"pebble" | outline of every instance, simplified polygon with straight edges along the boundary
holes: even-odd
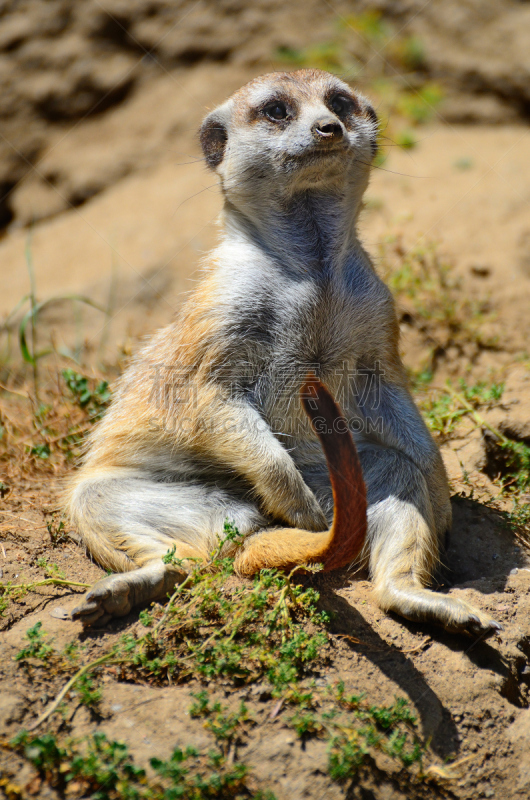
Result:
[[[69,611],[62,607],[59,606],[54,608],[50,612],[50,616],[59,619],[67,620],[65,619],[72,619]]]

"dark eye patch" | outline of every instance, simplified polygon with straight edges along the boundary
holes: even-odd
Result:
[[[330,92],[326,99],[326,104],[331,111],[341,119],[345,119],[352,114],[358,114],[361,110],[360,106],[356,98],[343,92]]]

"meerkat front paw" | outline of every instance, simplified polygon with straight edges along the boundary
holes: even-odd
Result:
[[[292,503],[291,507],[282,516],[283,520],[293,527],[309,531],[320,532],[328,529],[329,525],[321,507],[312,491],[308,487],[304,487],[306,490],[303,497]]]

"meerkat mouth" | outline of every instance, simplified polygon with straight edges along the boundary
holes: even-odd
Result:
[[[313,163],[321,160],[334,159],[338,159],[345,156],[347,154],[348,148],[344,146],[330,145],[324,146],[321,145],[308,148],[294,155],[289,155],[288,160],[303,164]]]

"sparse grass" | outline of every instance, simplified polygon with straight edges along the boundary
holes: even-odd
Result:
[[[403,698],[390,707],[372,705],[364,698],[347,694],[342,683],[316,688],[314,678],[328,662],[331,645],[326,616],[318,609],[319,593],[295,582],[295,575],[285,575],[275,570],[264,570],[249,583],[234,576],[233,558],[223,557],[221,544],[208,564],[196,564],[187,578],[175,591],[165,606],[155,605],[141,616],[148,629],[141,635],[125,634],[116,644],[92,662],[81,663],[85,650],[73,642],[60,653],[52,649],[39,623],[28,632],[30,652],[23,651],[21,658],[36,654],[42,662],[41,670],[71,674],[67,683],[32,727],[36,728],[57,711],[67,729],[71,715],[64,703],[81,703],[97,710],[102,696],[98,675],[110,668],[114,677],[156,685],[196,680],[204,687],[192,693],[191,716],[203,719],[216,744],[214,755],[180,754],[152,769],[168,778],[173,760],[186,765],[186,773],[178,773],[179,785],[188,791],[187,777],[203,781],[205,794],[174,794],[183,797],[247,797],[246,788],[247,766],[230,760],[259,721],[240,698],[236,704],[230,699],[230,689],[258,682],[284,721],[302,740],[316,735],[328,743],[330,777],[338,781],[350,780],[376,749],[397,760],[400,766],[421,775],[424,747],[415,731],[415,720]],[[68,739],[32,738],[26,732],[13,743],[52,783],[58,780],[57,763],[67,763],[73,779],[89,780],[89,773],[75,772],[74,764],[89,762],[97,753],[103,775],[115,751],[124,756],[122,763],[132,764],[122,745],[92,738],[74,744]],[[144,782],[154,794],[137,795],[134,767],[127,790],[135,797],[158,797],[158,783]],[[214,785],[227,791],[229,782],[240,780],[242,794],[208,794]],[[229,697],[225,704],[209,692],[222,685]],[[234,542],[240,538],[237,529],[227,521],[225,529]],[[68,796],[81,796],[69,787]],[[170,550],[165,560],[174,557]]]
[[[43,587],[54,586],[61,588],[81,588],[85,589],[89,588],[90,584],[72,581],[57,577],[50,577],[43,580],[33,581],[17,584],[10,582],[4,584],[0,584],[0,617],[9,606],[10,601],[17,601],[24,597],[30,592],[35,592],[35,590]]]
[[[98,707],[102,697],[102,688],[95,677],[89,674],[84,674],[78,678],[74,685],[72,694],[74,695],[81,704],[93,708]]]
[[[461,354],[468,361],[482,349],[496,349],[497,340],[485,331],[485,324],[491,321],[491,304],[487,298],[471,299],[463,292],[460,280],[454,274],[453,265],[443,258],[436,243],[432,241],[408,250],[399,237],[389,236],[381,243],[378,270],[394,295],[399,319],[419,332],[424,343],[427,355],[418,368],[413,381],[428,383],[436,371],[439,362],[446,358],[449,350],[453,359]]]
[[[152,682],[185,680],[192,676],[205,680],[225,679],[238,686],[265,677],[272,685],[274,693],[281,693],[292,680],[300,680],[322,656],[327,638],[322,626],[324,619],[316,608],[317,594],[312,588],[305,589],[275,570],[265,570],[249,585],[234,580],[233,559],[216,555],[210,565],[196,564],[184,583],[179,586],[164,611],[159,607],[143,617],[148,626],[148,632],[138,640],[130,635],[124,637],[115,655],[123,660],[124,677],[134,674]],[[300,621],[307,619],[317,627],[309,633]]]
[[[92,381],[85,375],[80,374],[71,368],[62,370],[61,374],[76,403],[84,410],[90,420],[95,420],[100,419],[111,400],[111,394],[108,382],[104,380],[97,382]]]
[[[52,477],[65,471],[80,455],[85,435],[102,415],[110,400],[110,390],[107,382],[96,375],[85,374],[68,368],[59,371],[43,366],[40,371],[40,402],[36,405],[31,392],[10,386],[4,396],[11,402],[3,402],[0,411],[1,444],[0,465],[2,472],[2,496],[8,495],[12,484],[24,478],[31,479],[47,476]],[[57,544],[65,540],[64,521],[59,513],[55,512],[45,521],[53,544]]]
[[[177,800],[234,800],[252,797],[263,800],[274,800],[273,793],[252,793],[247,786],[248,767],[240,762],[229,763],[218,747],[203,755],[191,747],[174,749],[169,759],[151,758],[150,763],[152,773],[148,775],[144,769],[136,766],[125,743],[108,739],[104,733],[98,732],[80,742],[67,738],[60,739],[50,733],[33,737],[24,732],[13,740],[12,747],[24,755],[37,769],[46,782],[63,795],[72,798],[92,797],[96,800]]]
[[[486,442],[491,461],[495,463],[490,468],[490,472],[494,468],[498,470],[497,478],[503,487],[522,492],[530,487],[530,448],[526,443],[509,438],[493,427],[477,412],[481,409],[487,409],[496,405],[501,399],[504,387],[502,383],[487,384],[482,381],[470,387],[461,379],[459,392],[454,390],[448,383],[447,392],[435,392],[422,403],[422,409],[430,429],[446,438],[453,433],[457,422],[464,417],[472,419],[475,425],[485,430],[488,435]]]
[[[458,391],[448,382],[444,389],[433,387],[425,391],[428,384],[417,382],[415,388],[422,393],[418,398],[420,407],[427,424],[440,441],[446,441],[458,432],[460,423],[465,419],[482,431],[485,453],[484,473],[501,489],[501,497],[510,498],[513,505],[511,510],[499,509],[518,539],[528,547],[530,540],[530,507],[527,494],[530,487],[530,448],[525,442],[512,440],[487,421],[487,411],[495,407],[502,399],[504,384],[480,382],[469,385],[461,378]],[[470,487],[470,498],[474,493],[474,486],[469,473],[463,469],[463,482]],[[490,498],[496,507],[499,503]]]
[[[449,382],[446,391],[435,390],[429,393],[427,397],[419,402],[424,416],[431,430],[445,439],[453,433],[458,422],[464,417],[468,417],[481,408],[490,408],[494,406],[500,401],[504,387],[502,383],[491,383],[479,382],[469,387],[464,380],[460,378],[459,385],[459,391],[455,391]]]
[[[525,531],[529,540],[530,540],[530,504],[526,503],[521,503],[518,497],[514,497],[513,500],[512,510],[504,512],[505,518],[510,528],[521,531],[521,530]]]

